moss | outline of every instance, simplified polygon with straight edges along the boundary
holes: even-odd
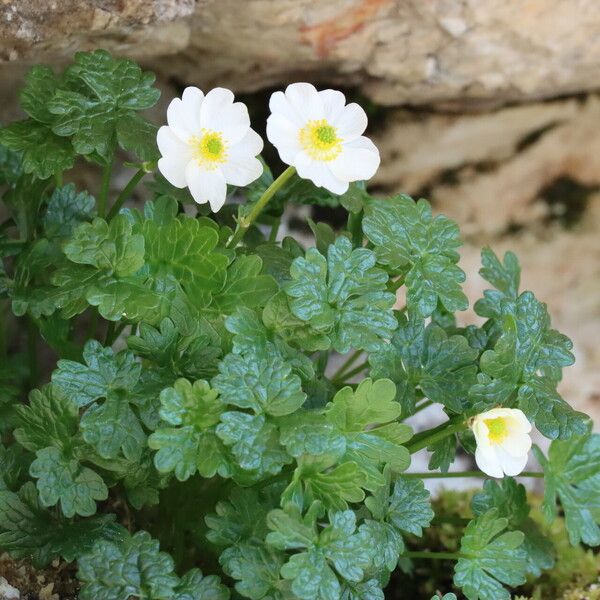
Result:
[[[600,600],[600,553],[580,546],[572,547],[569,542],[562,518],[557,518],[551,527],[546,526],[538,508],[540,501],[539,497],[531,496],[529,501],[533,508],[530,516],[540,524],[552,541],[556,550],[556,563],[554,568],[544,573],[539,578],[530,580],[515,592],[514,600]],[[470,505],[472,492],[445,490],[432,502],[436,515],[445,515],[443,519],[433,527],[427,529],[422,538],[411,537],[406,541],[411,550],[449,551],[458,551],[463,529],[461,520],[472,516]],[[433,563],[419,561],[414,563],[407,582],[407,575],[398,572],[394,575],[386,592],[386,598],[402,598],[408,589],[415,595],[407,597],[431,597],[437,589],[452,590],[453,561],[437,561]]]

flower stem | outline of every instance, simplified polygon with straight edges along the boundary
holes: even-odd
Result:
[[[277,217],[274,221],[271,227],[271,229],[268,242],[272,243],[276,243],[277,236],[281,222],[281,217]]]
[[[252,208],[250,212],[247,216],[240,218],[237,229],[227,245],[228,248],[235,248],[243,238],[246,232],[262,211],[271,199],[296,172],[295,168],[290,166],[270,185]]]
[[[453,560],[457,560],[465,556],[459,553],[445,552],[433,552],[423,551],[413,552],[409,551],[402,554],[403,557],[418,559],[422,558],[427,559],[436,559]]]
[[[107,220],[110,221],[119,211],[124,203],[130,196],[137,185],[146,173],[146,170],[142,168],[135,173],[125,187],[117,197],[107,216]]]
[[[419,434],[413,438],[412,443],[408,443],[406,446],[410,453],[412,454],[451,435],[467,428],[467,424],[461,420],[450,420],[437,427]]]
[[[424,399],[426,400],[416,406],[415,410],[412,414],[414,415],[423,410],[434,404],[433,400],[428,399]]]
[[[394,280],[389,279],[387,286],[388,291],[394,293],[404,284],[405,278],[404,276],[400,276]]]
[[[485,478],[489,476],[481,471],[465,471],[461,472],[449,472],[445,473],[439,472],[416,472],[406,473],[401,476],[412,479],[426,479],[449,478],[458,478],[481,477]],[[517,475],[517,477],[542,478],[544,474],[540,472],[524,471]]]
[[[56,187],[62,187],[63,183],[63,175],[62,171],[58,171],[60,172],[55,173],[55,183]]]
[[[345,379],[346,380],[360,373],[366,369],[369,365],[368,361],[365,361],[349,371],[345,373],[339,378],[334,378],[333,381],[334,384],[343,384]]]
[[[37,346],[38,329],[32,317],[28,316],[27,319],[27,353],[28,359],[29,381],[30,388],[35,388],[37,383],[38,377]]]
[[[98,200],[98,213],[99,217],[104,218],[106,211],[106,207],[109,190],[110,183],[112,172],[112,159],[104,166],[101,188]]]
[[[363,216],[363,212],[362,210],[357,213],[350,212],[348,216],[347,228],[350,233],[352,238],[352,242],[353,246],[358,247],[362,247],[363,243],[362,222]]]
[[[336,379],[338,380],[342,378],[347,370],[356,362],[363,352],[361,349],[360,349],[353,352],[345,361],[336,372],[332,375],[332,379]]]

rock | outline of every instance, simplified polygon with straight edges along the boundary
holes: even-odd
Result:
[[[4,577],[0,577],[0,600],[18,600],[20,597],[20,592],[14,587],[10,585]]]
[[[600,39],[596,34],[600,25],[600,4],[594,0],[536,0],[487,3],[474,0],[336,0],[52,0],[0,0],[0,57],[6,74],[18,74],[23,65],[38,61],[61,62],[70,58],[74,50],[98,47],[140,58],[167,77],[208,86],[226,85],[235,90],[249,91],[304,78],[344,86],[357,85],[376,102],[388,105],[436,105],[465,110],[478,106],[546,98],[594,89],[600,86]]]

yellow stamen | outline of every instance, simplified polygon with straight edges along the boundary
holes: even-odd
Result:
[[[192,136],[188,142],[191,146],[194,160],[201,166],[208,169],[214,169],[227,160],[227,145],[220,133],[212,130],[202,129],[201,136]]]
[[[339,155],[342,150],[342,140],[338,136],[336,128],[329,124],[325,118],[318,120],[311,120],[299,131],[299,140],[302,147],[310,157],[316,160],[328,162],[334,160]]]
[[[488,429],[488,435],[490,442],[495,444],[499,444],[503,442],[509,434],[508,426],[505,417],[497,417],[492,419],[485,419],[484,421]]]

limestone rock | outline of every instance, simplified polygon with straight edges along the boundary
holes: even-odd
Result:
[[[246,91],[282,84],[290,80],[305,79],[346,86],[357,85],[379,104],[441,105],[459,108],[551,97],[600,87],[600,4],[595,0],[509,0],[491,3],[474,0],[221,0],[0,0],[0,61],[12,63],[16,74],[18,64],[39,61],[59,62],[69,58],[75,49],[103,47],[118,53],[140,57],[167,76],[207,86],[219,84]]]

